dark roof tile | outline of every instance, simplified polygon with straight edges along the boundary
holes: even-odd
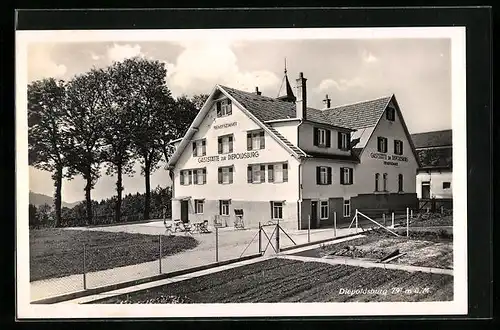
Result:
[[[452,129],[448,130],[435,131],[420,133],[412,134],[411,137],[416,149],[421,148],[435,147],[448,146],[452,146]]]

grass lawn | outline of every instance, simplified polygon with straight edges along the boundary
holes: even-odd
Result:
[[[150,289],[120,296],[107,298],[94,302],[102,304],[145,303],[238,303],[309,302],[349,302],[372,301],[445,301],[453,299],[453,276],[376,268],[368,268],[312,262],[306,262],[274,258],[268,260]],[[364,289],[365,291],[356,293],[348,290]]]
[[[156,260],[159,258],[159,236],[115,232],[87,231],[57,229],[37,229],[30,231],[30,281],[45,279],[83,273],[84,260],[83,255],[84,243],[86,247],[85,262],[87,272],[91,272]],[[189,236],[162,236],[162,256],[172,255],[196,247],[199,241]]]

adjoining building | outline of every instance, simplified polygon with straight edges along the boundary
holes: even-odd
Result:
[[[416,185],[416,191],[417,195],[420,200],[420,207],[424,209],[439,210],[442,205],[445,208],[451,209],[453,197],[452,188],[452,130],[441,130],[414,134],[411,136],[417,152],[421,166],[418,170]]]
[[[278,98],[266,97],[257,89],[251,93],[216,84],[207,100],[182,139],[174,141],[176,149],[168,164],[173,184],[172,215],[174,219],[197,222],[207,220],[231,227],[242,214],[245,227],[251,227],[277,220],[287,228],[306,229],[311,218],[311,229],[332,225],[335,212],[338,223],[350,222],[355,210],[400,210],[417,207],[416,182],[418,158],[398,104],[394,95],[342,106],[331,107],[331,100],[326,96],[323,110],[307,107],[307,79],[300,73],[294,95],[285,71],[286,95]]]

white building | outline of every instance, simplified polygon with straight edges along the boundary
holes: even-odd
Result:
[[[327,95],[324,109],[309,108],[306,103],[306,80],[300,72],[295,97],[285,75],[287,95],[277,98],[264,97],[258,90],[250,93],[219,85],[215,86],[206,102],[182,139],[175,141],[176,149],[169,163],[173,185],[172,218],[187,221],[214,221],[215,216],[231,227],[235,220],[235,210],[243,210],[245,227],[280,219],[283,225],[293,228],[307,228],[310,215],[312,228],[332,225],[335,211],[338,223],[350,221],[354,210],[393,210],[416,206],[417,202],[415,183],[418,161],[409,133],[394,95],[367,101],[332,108]]]
[[[422,133],[413,134],[412,137],[419,159],[421,166],[418,171],[417,178],[416,191],[418,198],[424,201],[420,204],[425,207],[423,203],[430,199],[436,199],[440,200],[440,205],[434,205],[435,208],[441,205],[451,209],[453,196],[452,191],[452,130],[442,130]]]

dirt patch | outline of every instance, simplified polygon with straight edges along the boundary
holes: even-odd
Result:
[[[269,260],[223,271],[130,294],[104,299],[93,303],[106,304],[133,303],[159,303],[175,298],[177,303],[243,303],[300,302],[347,302],[370,301],[448,301],[453,299],[453,277],[448,275],[433,274],[376,268],[368,268],[312,262],[305,262],[275,258]]]
[[[385,235],[381,236],[374,233],[368,232],[365,237],[355,239],[335,244],[325,244],[318,248],[296,253],[293,255],[319,258],[338,257],[343,257],[361,259],[378,262],[383,258],[396,251],[403,255],[389,262],[393,263],[417,266],[452,269],[453,267],[453,249],[452,242],[443,238],[432,240],[421,240],[405,237],[387,236]],[[418,232],[424,237],[436,238],[434,233]]]

